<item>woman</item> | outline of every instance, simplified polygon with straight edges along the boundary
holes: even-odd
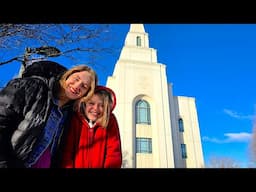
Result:
[[[116,118],[112,112],[115,107],[116,101],[114,92],[109,88],[102,86],[97,86],[94,95],[88,100],[82,98],[78,109],[82,109],[73,115],[71,122],[71,126],[64,148],[62,162],[61,164],[63,168],[121,168],[122,160],[121,144],[118,124]]]
[[[60,155],[60,146],[62,146],[62,139],[65,135],[64,125],[69,121],[69,117],[73,110],[73,105],[74,101],[82,97],[91,97],[94,91],[95,86],[97,83],[97,77],[94,71],[86,65],[76,66],[68,70],[56,62],[46,61],[40,61],[34,63],[26,69],[22,78],[17,78],[10,81],[0,92],[0,168],[19,167],[47,168],[55,166]]]

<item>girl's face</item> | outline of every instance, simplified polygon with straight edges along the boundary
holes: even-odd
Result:
[[[98,119],[103,116],[103,110],[104,108],[103,99],[99,97],[101,96],[95,95],[93,95],[92,98],[87,101],[85,108],[85,113],[88,119],[94,122]]]
[[[65,93],[68,99],[73,100],[80,98],[84,95],[86,94],[90,87],[91,83],[91,74],[87,71],[80,71],[82,72],[77,72],[70,75],[65,82],[66,86],[65,89]]]

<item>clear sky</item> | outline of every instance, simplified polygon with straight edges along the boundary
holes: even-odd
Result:
[[[145,30],[149,35],[149,46],[157,50],[158,62],[167,65],[166,71],[168,82],[173,84],[173,92],[175,96],[184,96],[195,97],[204,156],[206,165],[211,157],[227,157],[239,162],[241,166],[246,167],[249,161],[249,146],[252,129],[253,119],[255,114],[256,94],[255,78],[256,66],[256,24],[144,24]],[[126,36],[129,30],[129,24],[115,24],[111,26],[110,33],[113,33],[115,52],[111,55],[102,55],[101,60],[103,68],[96,67],[95,69],[98,74],[100,84],[106,84],[107,76],[111,76],[116,62],[118,58]],[[0,67],[0,85],[3,86],[8,80],[16,75],[18,71],[17,64],[9,64]]]
[[[158,62],[166,65],[167,81],[173,83],[174,96],[188,96],[195,97],[198,114],[204,157],[206,165],[211,157],[225,157],[233,159],[243,166],[247,166],[249,159],[249,146],[252,129],[253,116],[255,115],[256,93],[255,81],[256,63],[256,25],[236,24],[144,24],[145,30],[149,35],[149,46],[157,50]],[[115,25],[113,29],[117,40],[115,41],[120,48],[123,46],[126,35],[129,29],[129,24],[124,25]],[[120,57],[117,53],[116,60]]]

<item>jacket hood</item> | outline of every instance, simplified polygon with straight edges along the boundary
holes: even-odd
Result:
[[[108,94],[109,92],[112,98],[113,104],[112,103],[111,113],[113,111],[116,105],[116,96],[113,90],[105,86],[98,86],[100,85],[96,86],[95,91],[100,90],[104,90],[108,92]]]
[[[38,61],[34,62],[30,65],[26,67],[25,71],[23,72],[22,77],[29,77],[35,75],[33,76],[38,76],[43,77],[49,79],[53,77],[57,77],[64,73],[67,69],[67,68],[58,63],[51,61],[44,60],[42,61]]]

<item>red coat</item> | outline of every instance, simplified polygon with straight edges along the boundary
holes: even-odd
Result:
[[[89,127],[88,123],[82,115],[78,113],[75,113],[72,118],[72,125],[69,131],[68,136],[64,150],[62,162],[62,167],[65,168],[121,168],[122,160],[121,145],[119,129],[117,121],[114,115],[115,114],[111,114],[109,124],[107,128],[103,128],[97,124],[91,128]]]

